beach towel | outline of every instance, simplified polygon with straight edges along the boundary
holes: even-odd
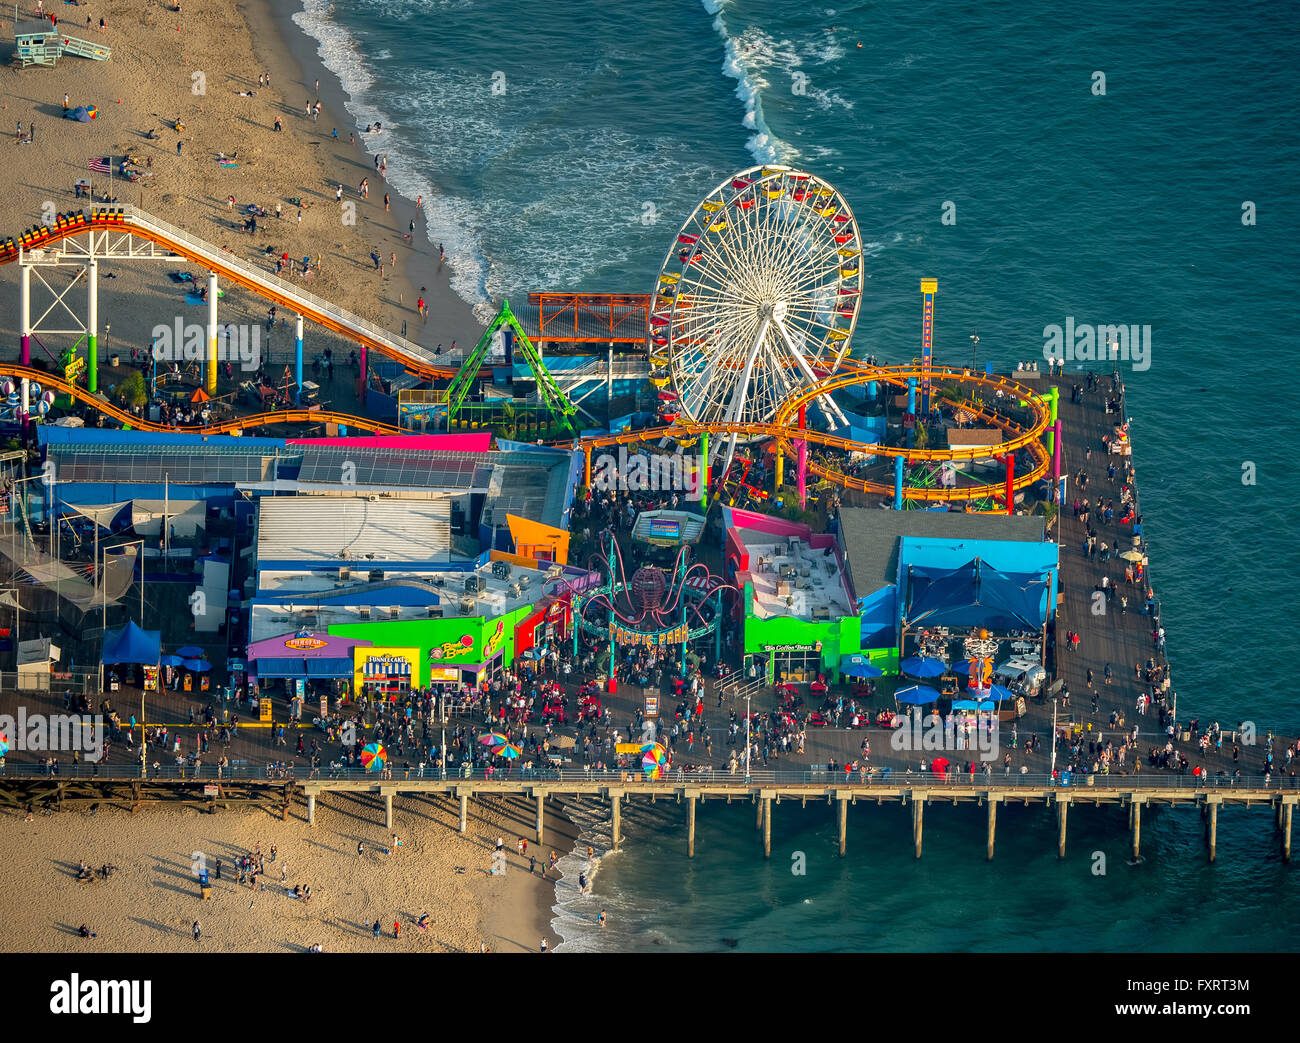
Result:
[[[182,283],[187,282],[193,283],[193,275],[188,272],[173,272],[169,274],[173,281]]]
[[[238,167],[238,162],[234,161],[219,161],[219,166],[224,167]]]

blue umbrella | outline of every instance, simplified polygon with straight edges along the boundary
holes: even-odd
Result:
[[[181,656],[172,654],[168,654],[160,657],[160,664],[164,666],[177,666],[182,664],[183,660]]]
[[[937,690],[924,685],[912,685],[895,691],[895,698],[902,703],[916,705],[924,705],[939,700],[939,694]]]
[[[980,702],[977,709],[981,712],[993,712],[996,708],[995,704],[990,701]]]
[[[186,669],[195,672],[204,672],[211,669],[211,664],[205,660],[199,659],[186,659],[181,663]]]
[[[957,700],[952,703],[952,710],[958,710],[973,711],[977,709],[977,704],[972,700]]]
[[[868,661],[866,657],[859,655],[841,656],[840,672],[846,676],[862,678],[874,678],[883,676],[884,671]]]
[[[907,674],[918,677],[934,677],[946,673],[947,667],[941,660],[933,657],[919,656],[913,656],[900,661],[900,671]]]
[[[184,658],[193,658],[200,657],[204,654],[204,650],[197,646],[186,646],[177,650],[176,654]]]
[[[1005,699],[1014,699],[1018,696],[1009,689],[1001,685],[994,684],[985,692],[981,692],[981,698],[995,702],[1001,701]]]

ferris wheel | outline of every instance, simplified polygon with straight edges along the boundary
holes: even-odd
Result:
[[[664,389],[665,413],[704,423],[769,423],[785,399],[833,372],[848,350],[861,302],[862,257],[859,230],[849,205],[832,186],[811,174],[770,164],[745,170],[722,182],[698,204],[667,251],[658,280],[649,322],[653,382]],[[848,422],[828,394],[817,399],[832,429]]]

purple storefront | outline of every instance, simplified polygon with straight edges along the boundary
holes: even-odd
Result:
[[[283,681],[287,698],[310,698],[328,695],[343,699],[349,697],[354,668],[353,650],[357,647],[372,647],[371,641],[308,631],[298,631],[255,642],[248,648],[249,684],[260,684],[262,692],[269,692],[275,681]]]

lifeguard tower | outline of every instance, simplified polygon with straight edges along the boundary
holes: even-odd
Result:
[[[18,8],[14,5],[15,53],[23,68],[33,65],[54,66],[58,57],[66,54],[100,60],[107,60],[112,56],[110,47],[63,34],[46,19],[29,18],[19,19]]]

